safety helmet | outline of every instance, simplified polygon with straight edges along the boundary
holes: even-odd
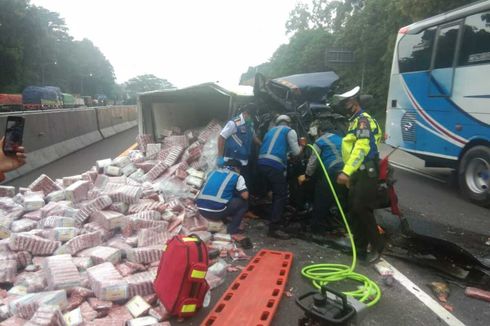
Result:
[[[359,96],[360,91],[360,87],[358,86],[357,86],[352,89],[346,92],[341,94],[337,94],[333,95],[334,104],[339,105],[343,104],[346,101],[352,98],[355,98]]]
[[[287,122],[288,124],[291,123],[291,118],[287,115],[279,115],[276,119],[275,121],[277,125],[278,124],[282,122]]]

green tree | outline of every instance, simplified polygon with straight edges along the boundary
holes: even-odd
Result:
[[[299,3],[291,12],[286,25],[286,33],[291,35],[289,43],[280,46],[269,61],[256,67],[252,67],[242,76],[242,80],[249,79],[253,73],[260,72],[270,77],[274,77],[295,73],[334,69],[341,77],[340,89],[362,84],[364,92],[374,95],[373,105],[374,113],[382,121],[384,116],[393,52],[398,29],[422,19],[474,2],[476,0],[313,0],[310,5]],[[354,52],[355,62],[349,65],[326,67],[323,62],[326,47],[348,48]]]
[[[29,0],[0,0],[0,92],[21,92],[26,85],[48,85],[59,86],[64,92],[75,93],[83,93],[87,95],[104,94],[109,96],[113,95],[115,84],[113,67],[97,47],[88,40],[76,41],[70,36],[64,21],[58,14],[41,7],[31,5]]]
[[[129,103],[135,103],[137,95],[139,93],[157,90],[174,89],[175,87],[172,83],[165,79],[159,78],[152,74],[146,74],[144,75],[140,75],[132,78],[123,84],[123,88],[124,88],[129,98]]]
[[[316,72],[325,70],[324,57],[325,53],[325,49],[333,43],[332,34],[322,29],[313,29],[309,30],[301,30],[296,32],[290,39],[289,43],[280,46],[274,53],[269,61],[256,67],[250,67],[248,71],[240,77],[242,82],[252,78],[258,72],[270,77],[276,77],[299,73]]]
[[[138,93],[156,90],[171,89],[175,88],[175,86],[167,80],[159,78],[152,74],[144,74],[146,75],[141,75],[130,79],[125,83],[125,87],[128,92],[134,93]]]

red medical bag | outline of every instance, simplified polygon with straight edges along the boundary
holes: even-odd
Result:
[[[207,248],[204,242],[194,235],[186,236],[178,235],[169,240],[160,262],[156,278],[154,282],[154,289],[160,301],[171,315],[176,315],[180,317],[189,317],[195,314],[202,305],[209,286],[205,278],[208,268],[208,255]]]

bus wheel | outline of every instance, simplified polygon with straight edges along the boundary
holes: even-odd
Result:
[[[459,183],[462,194],[470,200],[484,207],[490,207],[490,147],[486,146],[475,146],[467,151],[464,155],[460,163],[458,175]]]

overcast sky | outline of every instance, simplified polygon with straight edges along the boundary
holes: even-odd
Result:
[[[166,79],[180,87],[208,81],[219,81],[225,84],[238,84],[240,76],[249,67],[267,61],[279,45],[287,42],[288,38],[285,34],[285,22],[298,0],[127,0],[31,0],[33,4],[38,5],[59,13],[65,20],[71,35],[77,39],[88,38],[98,46],[114,67],[118,82],[123,82],[134,76],[150,73]]]

